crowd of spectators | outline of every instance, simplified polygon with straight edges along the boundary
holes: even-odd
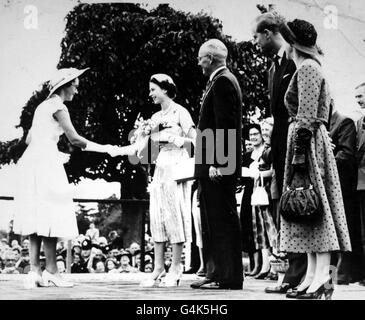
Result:
[[[139,244],[135,242],[131,243],[126,249],[123,245],[123,239],[119,236],[117,231],[111,231],[107,237],[99,236],[99,233],[94,224],[91,226],[92,232],[88,230],[85,234],[81,234],[71,242],[71,273],[136,273],[141,271],[141,249]],[[29,248],[29,240],[25,237],[19,245],[18,240],[13,240],[9,243],[7,237],[0,240],[0,273],[5,274],[24,274],[28,273],[30,269]],[[67,270],[67,243],[61,240],[57,244],[57,265],[60,273],[65,273]],[[145,261],[144,272],[152,272],[154,264],[153,246],[153,242],[150,236],[146,235],[145,242]],[[165,267],[167,271],[171,263],[171,247],[168,245],[165,255]],[[45,268],[45,255],[41,249],[41,260],[42,268]]]

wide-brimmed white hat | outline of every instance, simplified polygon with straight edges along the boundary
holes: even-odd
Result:
[[[64,68],[57,70],[57,71],[55,75],[49,82],[50,93],[49,93],[48,97],[49,97],[59,88],[65,84],[77,78],[81,75],[87,70],[90,68],[81,69],[73,68]]]

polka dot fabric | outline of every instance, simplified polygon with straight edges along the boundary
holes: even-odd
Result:
[[[310,225],[288,222],[282,217],[280,231],[280,250],[287,252],[308,253],[338,251],[351,251],[351,246],[337,168],[326,127],[322,121],[326,122],[329,115],[330,96],[327,83],[323,75],[320,65],[313,60],[308,59],[303,62],[294,75],[289,86],[285,97],[286,105],[290,117],[298,117],[289,126],[283,190],[287,187],[291,173],[291,164],[294,153],[294,139],[296,130],[301,127],[313,128],[313,124],[321,119],[319,127],[312,136],[310,143],[309,160],[309,174],[315,189],[319,195],[323,210],[322,218],[316,224]],[[301,184],[300,177],[295,176],[293,182],[295,186]]]

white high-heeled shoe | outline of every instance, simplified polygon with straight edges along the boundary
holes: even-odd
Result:
[[[162,278],[166,276],[166,272],[164,269],[157,277],[156,279],[151,278],[143,280],[139,285],[141,287],[146,287],[144,288],[153,287],[158,287],[161,282]]]
[[[164,280],[159,285],[159,287],[175,287],[179,286],[183,272],[181,267],[180,270],[178,274],[173,274],[172,272],[168,272]]]
[[[26,276],[23,282],[24,288],[27,289],[33,289],[39,287],[45,287],[47,286],[44,282],[42,278],[38,273],[34,271],[30,271]]]
[[[42,276],[44,283],[49,286],[53,285],[54,286],[59,287],[70,288],[74,286],[74,284],[73,283],[63,279],[58,273],[58,275],[52,274],[46,270],[44,270]]]

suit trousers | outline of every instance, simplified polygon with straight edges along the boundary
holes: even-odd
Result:
[[[307,254],[303,253],[288,253],[289,267],[285,274],[283,279],[283,283],[288,283],[291,287],[295,287],[299,285],[303,278],[306,273],[307,267]]]
[[[243,280],[243,271],[241,245],[241,235],[240,224],[237,210],[235,194],[236,186],[236,178],[229,176],[224,176],[218,181],[212,181],[209,179],[202,179],[199,181],[200,195],[200,206],[202,222],[203,250],[206,263],[207,274],[206,277],[222,284],[241,284]]]

